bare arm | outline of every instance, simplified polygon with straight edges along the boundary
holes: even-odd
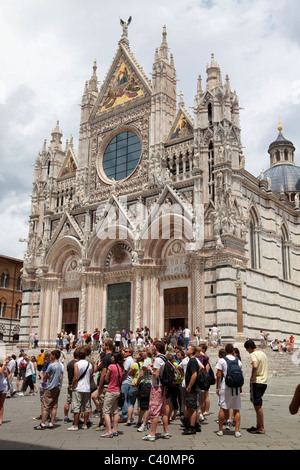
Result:
[[[297,385],[299,386],[297,386],[292,400],[289,407],[290,414],[294,415],[298,413],[300,405],[300,384]]]

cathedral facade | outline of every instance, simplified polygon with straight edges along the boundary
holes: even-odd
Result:
[[[135,330],[148,325],[153,338],[166,336],[172,327],[189,327],[192,332],[199,326],[203,339],[213,323],[217,324],[224,338],[258,338],[260,330],[268,331],[273,338],[300,334],[300,168],[294,164],[294,145],[283,136],[281,126],[277,139],[269,146],[270,168],[256,177],[247,172],[242,148],[238,96],[231,88],[228,76],[222,81],[220,68],[213,55],[206,69],[206,85],[198,76],[192,115],[186,109],[182,93],[176,92],[177,79],[173,56],[169,52],[165,26],[160,47],[155,52],[151,81],[131,53],[127,24],[123,22],[123,33],[111,66],[99,90],[96,62],[90,80],[86,82],[82,98],[78,149],[74,148],[72,136],[62,147],[62,132],[58,121],[51,134],[51,143],[45,142],[35,162],[28,236],[22,275],[23,297],[20,339],[26,340],[30,331],[38,331],[40,341],[54,339],[61,330],[76,333],[106,328],[113,338],[116,330]]]

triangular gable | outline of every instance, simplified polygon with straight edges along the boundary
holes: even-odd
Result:
[[[56,227],[53,235],[50,242],[49,247],[50,248],[57,240],[60,236],[72,236],[77,238],[81,241],[83,234],[76,222],[74,220],[72,216],[67,212],[65,212],[59,223]]]
[[[170,131],[167,141],[170,142],[180,140],[185,138],[189,136],[193,137],[193,124],[192,120],[185,111],[181,108],[180,108],[174,121],[174,123]]]
[[[58,178],[69,177],[75,176],[77,168],[77,163],[76,158],[72,149],[69,149],[63,163],[58,175]]]
[[[146,221],[142,228],[141,233],[143,238],[148,229],[151,224],[165,212],[168,213],[171,207],[169,204],[169,198],[171,198],[173,203],[178,204],[182,208],[182,212],[188,221],[192,222],[194,215],[193,206],[183,198],[177,190],[171,187],[167,183],[155,203],[151,209]]]
[[[101,239],[101,233],[107,233],[110,229],[114,232],[116,225],[122,229],[128,229],[129,233],[133,233],[135,229],[135,223],[128,210],[126,206],[122,204],[122,201],[118,199],[113,195],[112,195],[107,203],[99,208],[99,214],[97,214],[97,223],[95,229],[97,234]]]
[[[121,105],[129,104],[138,99],[144,98],[151,95],[151,85],[148,79],[142,70],[138,65],[131,52],[124,45],[120,44],[117,53],[110,69],[99,93],[92,115],[93,117],[98,116],[104,112],[110,111]]]

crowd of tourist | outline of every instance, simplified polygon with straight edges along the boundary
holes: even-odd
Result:
[[[41,406],[40,423],[34,428],[39,431],[54,428],[59,400],[64,400],[64,422],[70,424],[67,431],[87,430],[92,424],[92,417],[99,419],[95,428],[101,438],[113,438],[118,436],[119,422],[128,427],[133,425],[133,414],[137,412],[137,433],[148,432],[142,439],[146,441],[155,441],[157,429],[161,426],[160,439],[170,439],[169,422],[180,418],[183,435],[191,435],[201,432],[201,424],[210,413],[210,390],[215,384],[219,408],[217,436],[222,437],[224,429],[234,429],[234,437],[240,438],[241,406],[241,392],[244,384],[243,367],[239,351],[229,343],[219,347],[217,364],[210,364],[207,342],[200,343],[197,330],[193,333],[196,341],[190,342],[192,336],[190,331],[172,329],[166,341],[151,338],[149,328],[145,328],[136,334],[119,331],[111,339],[105,329],[100,333],[97,328],[92,334],[83,333],[64,342],[64,335],[59,335],[57,347],[51,351],[40,350],[37,356],[28,356],[22,349],[18,358],[12,355],[0,364],[0,426],[2,422],[5,397],[12,397],[17,393],[22,398],[28,389],[31,395],[39,394]],[[247,431],[254,434],[264,434],[263,396],[267,387],[268,365],[266,354],[249,339],[244,345],[251,358],[250,397],[256,416],[255,426],[249,427]],[[61,397],[64,374],[67,374],[67,397]],[[292,407],[293,413],[299,409],[299,393],[294,397]],[[216,330],[210,344],[218,341],[218,332]],[[16,389],[12,381],[16,377]],[[65,347],[67,355],[63,353]]]

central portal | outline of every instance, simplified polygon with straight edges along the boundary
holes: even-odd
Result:
[[[121,333],[123,329],[128,333],[130,329],[130,321],[131,299],[131,283],[120,283],[116,284],[108,285],[107,292],[107,331],[112,339],[118,329]]]
[[[165,334],[169,335],[168,334],[173,327],[177,329],[181,326],[183,330],[188,324],[188,287],[177,287],[179,288],[164,289],[164,326]]]

